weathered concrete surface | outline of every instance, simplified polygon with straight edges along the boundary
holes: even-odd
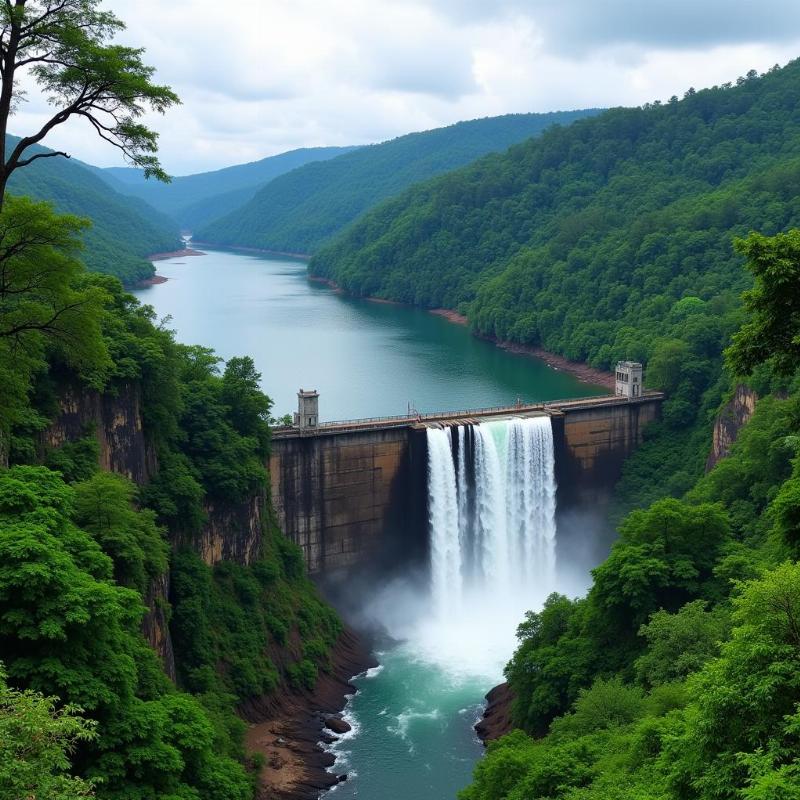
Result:
[[[426,424],[465,424],[482,418],[474,411],[467,416],[436,415],[436,419],[371,421],[360,424],[342,423],[320,428],[312,434],[287,431],[273,439],[270,464],[272,499],[282,531],[303,549],[310,573],[327,574],[342,569],[423,559],[427,552],[427,455]],[[606,503],[624,461],[641,441],[643,428],[660,413],[661,395],[650,395],[635,401],[609,397],[544,404],[506,411],[504,416],[549,414],[553,420],[559,512],[593,510]],[[492,409],[485,418],[497,418],[503,413]]]
[[[641,442],[644,428],[660,415],[661,395],[636,401],[598,403],[594,405],[562,404],[553,419],[558,506],[567,509],[577,506],[592,506],[606,503],[613,488],[620,477],[623,464]]]
[[[378,561],[388,557],[393,543],[402,542],[404,547],[417,545],[415,513],[419,513],[418,491],[427,467],[425,454],[413,454],[415,438],[407,427],[384,430],[278,439],[274,441],[270,463],[273,503],[281,529],[303,549],[310,573],[329,572],[353,566],[359,562]]]

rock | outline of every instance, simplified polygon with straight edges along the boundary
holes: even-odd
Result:
[[[339,783],[346,781],[348,779],[348,775],[347,773],[336,776]]]
[[[343,734],[348,732],[351,730],[351,726],[344,720],[338,717],[331,716],[326,718],[324,723],[325,727],[337,734]]]
[[[493,688],[486,696],[487,706],[482,719],[474,726],[479,738],[485,744],[510,732],[513,728],[513,723],[511,717],[511,710],[514,698],[513,693],[506,682]]]

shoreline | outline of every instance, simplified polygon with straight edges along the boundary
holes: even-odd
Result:
[[[201,256],[207,255],[203,252],[190,248],[184,248],[179,250],[155,253],[147,256],[147,260],[152,262],[156,261],[165,260],[178,257]]]
[[[312,254],[300,253],[285,251],[273,250],[262,248],[216,244],[209,242],[199,241],[192,240],[193,244],[220,249],[256,253],[286,257],[308,261],[312,258]]]
[[[496,337],[478,334],[474,334],[481,338],[492,343],[496,346],[515,354],[531,356],[543,361],[553,369],[571,374],[583,383],[599,386],[613,391],[615,386],[615,379],[613,373],[595,368],[583,362],[575,362],[557,354],[552,353],[539,347],[498,340]],[[466,316],[450,309],[436,308],[429,311],[433,315],[441,317],[454,324],[469,327],[469,321]]]
[[[336,733],[325,727],[328,717],[340,718],[348,699],[356,690],[350,680],[377,664],[368,644],[350,629],[345,629],[331,653],[332,666],[329,672],[321,674],[313,690],[282,690],[278,696],[265,699],[263,704],[257,701],[242,710],[246,719],[252,719],[245,736],[247,752],[261,755],[265,759],[259,778],[257,800],[317,800],[320,794],[347,779],[347,774],[338,775],[328,770],[335,764],[335,756],[322,748],[321,744],[329,744],[336,740]]]
[[[156,285],[159,285],[167,282],[169,279],[157,273],[148,278],[137,281],[132,285],[132,288],[145,288]]]

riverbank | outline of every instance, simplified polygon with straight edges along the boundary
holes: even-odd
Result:
[[[600,386],[613,391],[615,387],[615,378],[613,373],[595,368],[585,363],[572,361],[566,358],[537,347],[509,342],[500,340],[495,337],[477,334],[482,338],[492,342],[497,346],[512,353],[534,357],[546,363],[551,368],[565,372],[574,376],[583,383]],[[430,310],[431,314],[442,317],[455,324],[468,327],[470,322],[466,316],[450,309],[439,308]]]
[[[164,260],[179,257],[187,257],[202,256],[206,255],[204,252],[190,248],[185,248],[177,250],[152,254],[146,257],[150,262]]]
[[[347,629],[341,636],[331,655],[331,670],[321,675],[313,691],[300,690],[283,693],[262,703],[254,703],[242,710],[247,718],[260,720],[251,724],[246,735],[246,745],[249,752],[259,754],[264,758],[257,800],[316,800],[320,792],[330,788],[347,777],[328,772],[336,758],[322,749],[319,743],[329,743],[335,740],[333,732],[325,727],[327,717],[339,715],[346,705],[347,697],[356,691],[350,682],[352,678],[377,664],[368,644]]]
[[[251,247],[214,244],[214,243],[192,240],[195,245],[241,252],[293,258],[307,261],[312,258],[312,254],[281,251]]]
[[[156,273],[152,277],[138,281],[133,284],[133,288],[146,288],[150,286],[159,285],[167,282],[167,278]]]

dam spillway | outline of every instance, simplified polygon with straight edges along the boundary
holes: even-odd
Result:
[[[530,418],[517,418],[428,429],[428,511],[432,601],[435,613],[442,619],[456,618],[461,611],[464,595],[487,592],[512,595],[527,587],[552,587],[555,572],[556,500],[555,464],[551,417],[544,415]]]
[[[429,430],[464,425],[467,446],[474,447],[474,430],[511,419],[549,418],[551,427],[557,520],[601,517],[625,460],[641,442],[645,425],[659,417],[663,395],[652,391],[635,400],[607,396],[519,407],[324,424],[310,433],[289,429],[275,431],[269,467],[273,503],[281,529],[303,550],[309,573],[321,576],[406,565],[411,562],[427,566],[431,561],[428,506]],[[559,546],[574,546],[575,541],[559,535]],[[590,538],[593,525],[581,523],[581,529]],[[451,445],[457,451],[458,434]]]

